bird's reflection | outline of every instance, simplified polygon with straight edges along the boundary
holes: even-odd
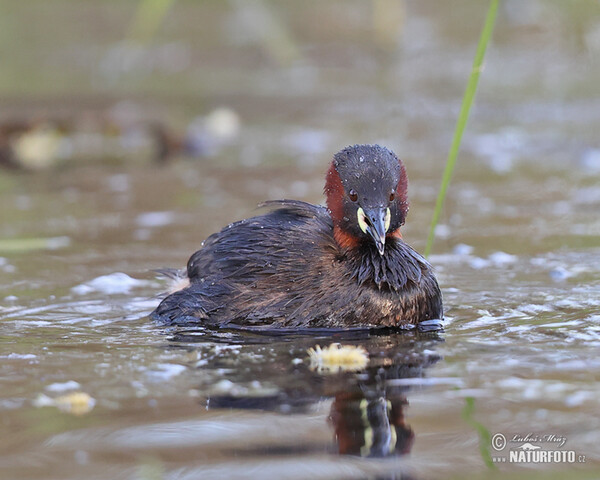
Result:
[[[402,379],[417,379],[423,377],[426,369],[441,358],[430,350],[438,337],[430,334],[424,338],[410,335],[399,338],[390,337],[369,342],[369,366],[360,373],[346,376],[345,382],[334,383],[334,391],[326,389],[325,393],[332,395],[333,399],[329,419],[335,433],[335,439],[339,453],[369,457],[383,457],[391,455],[401,455],[409,453],[414,441],[414,430],[405,422],[405,409],[409,404],[407,397],[412,381],[403,382]]]
[[[400,396],[389,399],[384,396],[378,396],[374,398],[366,398],[362,395],[343,393],[337,394],[331,408],[330,421],[333,426],[339,453],[369,457],[383,457],[394,454],[401,455],[410,452],[414,438],[413,430],[405,422],[403,409],[408,403],[405,397]]]
[[[290,339],[277,343],[271,339],[266,342],[276,355],[272,362],[256,366],[256,372],[249,371],[246,364],[242,375],[247,379],[249,374],[258,380],[277,384],[277,391],[262,395],[250,395],[225,393],[210,394],[203,400],[208,409],[247,409],[293,413],[307,412],[315,403],[332,399],[328,421],[333,431],[336,449],[339,454],[372,457],[398,456],[410,453],[416,433],[406,422],[405,411],[409,404],[407,397],[415,380],[423,377],[427,368],[441,359],[434,351],[436,344],[442,341],[438,333],[421,333],[411,332],[402,334],[337,337],[333,339],[304,337]],[[347,345],[361,346],[368,352],[369,360],[368,366],[357,372],[341,371],[325,373],[309,367],[307,361],[299,362],[295,354],[299,351],[306,351],[317,344],[325,345],[332,340]]]

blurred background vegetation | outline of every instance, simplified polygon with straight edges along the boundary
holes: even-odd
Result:
[[[0,1],[0,164],[13,169],[57,171],[57,167],[86,165],[111,166],[112,170],[92,171],[97,181],[118,171],[165,189],[180,187],[174,205],[163,198],[142,207],[155,210],[180,204],[198,207],[200,193],[189,193],[198,186],[189,170],[162,172],[163,180],[127,169],[192,158],[201,177],[207,175],[206,168],[267,168],[257,176],[275,175],[276,168],[288,168],[290,181],[279,179],[257,188],[235,182],[241,171],[228,171],[223,181],[237,189],[228,193],[242,198],[245,207],[265,198],[288,196],[320,202],[321,176],[331,155],[347,144],[379,142],[391,147],[407,162],[412,185],[411,197],[417,211],[417,240],[425,236],[488,3],[477,0],[440,1],[380,0],[367,1],[171,0],[32,0],[25,2]],[[512,186],[499,201],[520,209],[532,201],[532,190],[515,195],[520,179],[542,168],[549,173],[577,175],[570,185],[589,187],[600,170],[600,149],[597,133],[600,129],[600,4],[585,0],[503,0],[500,5],[493,41],[489,48],[474,108],[462,146],[457,178],[473,182],[507,182]],[[35,185],[0,174],[2,185],[31,192],[55,181],[46,176]],[[456,209],[463,201],[452,194],[442,222],[457,222]],[[62,184],[76,191],[81,180],[62,171]],[[25,215],[19,208],[0,219],[10,222]],[[580,200],[586,205],[595,204],[593,191]],[[443,225],[437,232],[442,237],[450,235]],[[233,218],[249,214],[237,208]]]
[[[145,0],[105,1],[81,0],[26,1],[22,2],[0,1],[0,102],[0,123],[61,117],[72,129],[97,115],[134,116],[159,124],[178,137],[184,136],[193,119],[226,105],[248,126],[240,140],[247,147],[261,152],[243,156],[250,164],[276,154],[271,143],[289,139],[283,150],[290,154],[327,154],[346,143],[389,140],[403,152],[408,141],[440,142],[441,150],[446,149],[488,2],[464,0],[450,2],[389,0],[280,2],[264,0],[241,1]],[[576,118],[589,116],[589,100],[598,98],[599,3],[585,0],[520,2],[502,1],[495,46],[487,63],[479,115],[491,127],[513,126],[524,121],[541,127],[552,116],[563,115],[565,134],[580,127]],[[580,115],[556,104],[580,102]],[[507,106],[520,106],[524,110],[506,112]],[[281,132],[297,126],[300,132]]]

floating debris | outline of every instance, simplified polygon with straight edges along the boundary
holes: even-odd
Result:
[[[33,128],[26,133],[19,136],[12,142],[12,147],[16,156],[20,159],[21,165],[28,170],[38,170],[45,169],[52,165],[57,160],[62,160],[65,156],[65,149],[66,145],[62,134],[59,129],[51,125],[41,125]]]
[[[134,161],[145,159],[164,161],[171,153],[176,153],[181,142],[177,135],[161,123],[141,120],[127,124],[120,124],[103,112],[97,112],[91,116],[73,115],[66,119],[48,117],[40,120],[8,121],[0,123],[0,165],[30,171],[36,171],[53,169],[69,163],[83,163],[93,161],[119,160]]]
[[[196,158],[215,155],[224,147],[233,143],[239,135],[241,123],[238,113],[233,109],[221,107],[193,119],[185,131],[175,131],[163,121],[163,114],[129,102],[120,102],[111,107],[98,108],[83,112],[75,112],[59,115],[39,115],[21,119],[0,119],[0,167],[34,171],[49,170],[73,164],[117,162],[145,164],[165,162],[173,158],[182,156]],[[122,185],[117,185],[118,191],[124,191]]]
[[[76,415],[82,415],[87,413],[93,409],[96,401],[88,394],[84,392],[71,392],[71,393],[54,398],[52,398],[44,394],[40,394],[33,402],[34,406],[39,408],[48,406],[55,407],[64,412]]]
[[[338,343],[333,343],[327,347],[322,348],[318,345],[314,348],[309,348],[307,352],[309,356],[311,369],[321,372],[354,371],[358,371],[362,370],[368,365],[369,359],[367,351],[361,346],[342,345]]]
[[[239,136],[241,122],[239,115],[234,110],[224,107],[219,107],[205,116],[198,116],[188,126],[184,141],[184,152],[192,157],[213,156],[219,152],[221,148],[230,144]]]

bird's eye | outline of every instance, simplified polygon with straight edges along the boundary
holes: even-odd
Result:
[[[356,202],[358,199],[358,195],[355,190],[350,190],[349,193],[349,197],[352,202]]]
[[[390,202],[394,200],[395,198],[395,193],[396,192],[392,191],[389,196],[389,200]]]

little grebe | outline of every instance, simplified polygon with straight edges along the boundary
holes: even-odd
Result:
[[[401,327],[443,317],[441,293],[429,263],[402,240],[400,229],[408,212],[407,179],[404,165],[392,151],[377,145],[355,145],[336,153],[326,176],[325,191],[327,208],[299,201],[287,200],[266,202],[273,210],[265,214],[237,222],[210,236],[188,261],[182,288],[168,295],[152,313],[152,318],[167,324],[192,323],[223,327],[268,329]]]

